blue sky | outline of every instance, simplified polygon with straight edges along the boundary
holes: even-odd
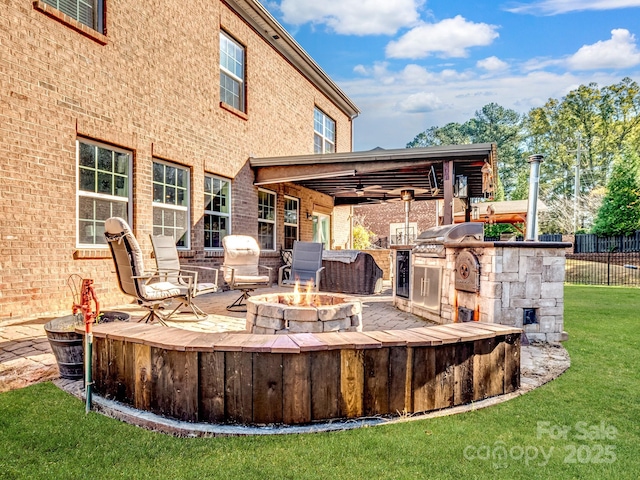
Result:
[[[543,105],[550,98],[561,98],[579,85],[594,82],[601,86],[611,85],[628,76],[640,83],[640,0],[478,0],[262,0],[264,5],[359,107],[361,114],[355,121],[354,151],[376,148],[402,148],[419,133],[432,126],[442,126],[449,122],[464,122],[485,105],[494,102],[522,113]]]

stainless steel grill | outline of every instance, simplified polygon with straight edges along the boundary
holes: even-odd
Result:
[[[421,233],[416,240],[416,245],[412,251],[413,254],[427,257],[436,257],[443,258],[446,256],[444,243],[460,243],[466,240],[475,240],[479,241],[483,240],[484,230],[484,224],[479,222],[469,222],[459,224],[438,226],[430,228]]]

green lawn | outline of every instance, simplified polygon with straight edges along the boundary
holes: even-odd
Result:
[[[461,480],[475,478],[552,478],[635,479],[640,477],[640,330],[640,289],[570,286],[566,288],[566,328],[571,338],[565,345],[572,358],[572,367],[560,378],[524,396],[493,407],[454,416],[334,433],[255,437],[205,438],[176,438],[139,429],[93,413],[85,416],[83,403],[47,383],[0,395],[0,478],[239,478],[243,479],[394,478],[453,478]]]

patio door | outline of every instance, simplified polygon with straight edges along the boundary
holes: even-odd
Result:
[[[313,212],[313,241],[323,243],[323,248],[327,251],[330,247],[330,216],[328,215]]]

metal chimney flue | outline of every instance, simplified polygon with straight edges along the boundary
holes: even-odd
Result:
[[[538,154],[529,156],[528,161],[530,164],[530,172],[529,189],[527,213],[527,221],[526,226],[525,241],[535,241],[537,238],[537,211],[540,173],[540,165],[544,159],[543,155]]]

